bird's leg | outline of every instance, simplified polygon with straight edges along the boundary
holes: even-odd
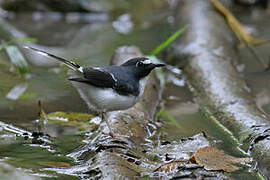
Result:
[[[105,121],[108,127],[110,132],[109,133],[110,136],[113,137],[114,137],[114,135],[109,123],[106,115],[106,112],[102,112],[101,115],[102,116],[102,120],[106,120]]]

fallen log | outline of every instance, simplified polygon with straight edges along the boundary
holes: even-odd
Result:
[[[259,171],[266,177],[270,177],[270,124],[268,116],[262,110],[258,108],[245,82],[234,66],[237,62],[238,58],[236,48],[236,38],[223,18],[214,8],[208,0],[183,0],[179,5],[176,14],[176,28],[182,27],[189,23],[189,29],[184,33],[182,37],[176,41],[168,56],[169,62],[175,65],[181,65],[185,60],[184,70],[191,88],[202,109],[208,116],[217,120],[231,132],[238,142],[257,162]]]

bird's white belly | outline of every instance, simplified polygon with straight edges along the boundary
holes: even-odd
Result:
[[[72,84],[75,86],[83,100],[84,100],[90,109],[97,111],[109,111],[124,110],[129,108],[136,104],[138,102],[144,91],[144,88],[146,84],[148,78],[143,78],[145,79],[140,80],[140,93],[138,97],[136,97],[132,95],[126,96],[120,95],[110,88],[103,88],[105,89],[95,87],[91,85],[73,81]]]
[[[90,101],[96,108],[101,110],[106,111],[122,110],[127,109],[133,106],[138,100],[139,99],[132,95],[126,96],[120,95],[110,88],[106,88],[102,89],[91,86],[88,90],[88,97]]]

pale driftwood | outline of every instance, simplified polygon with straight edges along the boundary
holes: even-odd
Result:
[[[237,62],[238,58],[236,48],[237,42],[233,33],[222,16],[214,8],[208,0],[184,0],[179,6],[176,17],[176,26],[179,28],[189,23],[189,28],[184,34],[175,44],[170,53],[171,64],[179,65],[185,60],[185,64],[184,70],[188,78],[188,82],[191,86],[203,111],[207,113],[211,118],[215,118],[231,131],[239,143],[249,147],[245,150],[251,153],[252,157],[254,157],[258,164],[258,168],[265,177],[270,177],[270,140],[269,136],[270,126],[270,122],[267,116],[262,110],[258,108],[245,82],[234,66]]]

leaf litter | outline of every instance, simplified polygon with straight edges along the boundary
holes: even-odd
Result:
[[[73,126],[77,127],[82,130],[88,130],[93,131],[97,129],[99,124],[90,122],[95,116],[91,114],[84,113],[70,112],[66,112],[58,111],[47,114],[43,108],[41,103],[39,100],[38,104],[39,108],[39,117],[41,121],[46,122],[53,123],[66,126]]]
[[[228,172],[233,172],[238,170],[242,167],[236,165],[238,164],[242,164],[251,163],[251,158],[245,157],[247,158],[239,158],[228,155],[224,153],[224,152],[213,147],[208,146],[200,149],[199,149],[191,159],[194,160],[195,160],[195,162],[202,166],[207,170],[222,170]]]
[[[70,167],[70,164],[66,162],[57,162],[50,161],[46,162],[39,162],[40,165],[48,166],[54,168],[66,167]]]

